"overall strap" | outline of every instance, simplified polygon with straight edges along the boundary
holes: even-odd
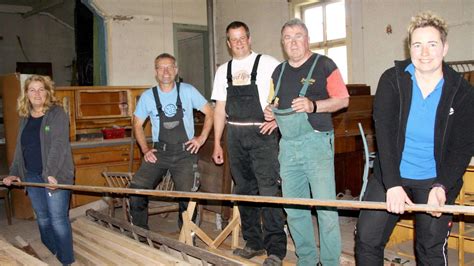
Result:
[[[153,93],[156,107],[157,109],[158,114],[156,115],[159,117],[162,111],[162,107],[158,92],[157,86],[156,86],[152,88]]]
[[[256,58],[252,69],[251,76],[251,84],[255,84],[257,75],[257,71],[260,58],[263,55],[259,54],[258,54]]]
[[[157,86],[153,87],[152,89],[158,114],[156,115],[159,116],[162,111],[162,106],[159,95]],[[177,99],[176,103],[177,109],[183,108],[182,107],[182,103],[180,99],[180,82],[178,82],[176,83],[177,89]]]
[[[272,101],[273,102],[277,96],[278,94],[281,82],[281,80],[285,67],[287,63],[287,61],[286,61],[284,62],[283,62],[280,73],[276,86]]]
[[[319,54],[316,54],[316,57],[312,65],[304,82],[304,84],[299,94],[300,97],[305,96],[308,88],[309,86],[309,81],[312,75],[313,71],[320,56]]]
[[[177,109],[183,108],[182,107],[182,103],[180,97],[180,83],[182,82],[178,82],[176,83],[177,89],[177,99],[176,103]]]
[[[232,65],[232,61],[234,60],[230,60],[228,63],[227,68],[227,83],[229,87],[233,85],[232,76],[232,70],[231,72]]]

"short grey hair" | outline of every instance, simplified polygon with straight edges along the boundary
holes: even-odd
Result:
[[[282,26],[281,33],[282,34],[285,28],[290,27],[298,26],[304,29],[305,32],[308,36],[308,30],[305,24],[301,19],[297,18],[294,18],[288,21]]]

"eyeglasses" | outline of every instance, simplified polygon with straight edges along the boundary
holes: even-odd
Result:
[[[165,70],[169,71],[177,69],[175,65],[157,65],[159,66],[155,66],[155,70],[158,70],[160,72],[164,72]]]
[[[284,43],[289,43],[293,41],[299,41],[297,42],[303,41],[306,36],[307,35],[301,34],[297,34],[293,36],[287,35],[283,36],[282,40],[283,40]]]

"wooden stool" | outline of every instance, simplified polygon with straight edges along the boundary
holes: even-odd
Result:
[[[5,201],[4,206],[5,204],[5,209],[8,222],[8,226],[9,225],[13,224],[11,220],[12,216],[10,201],[10,191],[8,188],[4,187],[0,187],[0,198],[3,198]]]

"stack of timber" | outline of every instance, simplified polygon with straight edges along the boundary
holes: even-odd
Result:
[[[241,262],[195,247],[181,243],[179,241],[162,236],[158,234],[132,225],[123,221],[107,216],[92,210],[87,210],[88,218],[83,217],[78,219],[72,223],[74,247],[77,261],[82,264],[87,265],[241,265]],[[148,243],[139,243],[139,239]],[[97,222],[89,220],[91,219],[97,220]]]
[[[9,243],[4,239],[0,237],[0,265],[37,265],[41,266],[44,265],[46,266],[47,264],[36,258],[19,249],[15,247]]]

